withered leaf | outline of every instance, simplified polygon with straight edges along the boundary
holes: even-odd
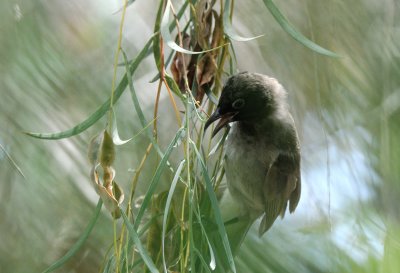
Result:
[[[198,1],[195,7],[196,8],[197,24],[197,42],[201,47],[203,49],[207,49],[209,46],[209,40],[211,35],[212,19],[212,9],[210,0],[200,0],[202,1]]]
[[[178,85],[182,93],[186,92],[185,91],[185,77],[188,73],[188,69],[191,62],[192,58],[195,58],[195,56],[186,54],[180,52],[176,52],[171,65],[171,71],[173,78]],[[191,39],[190,36],[184,33],[182,38],[182,47],[189,50],[190,48]]]
[[[114,219],[118,219],[121,215],[120,214],[119,205],[123,202],[124,198],[124,195],[122,190],[114,180],[111,187],[112,191],[110,193],[110,189],[108,189],[101,185],[98,185],[98,187],[99,195],[103,202],[106,208],[110,212]]]

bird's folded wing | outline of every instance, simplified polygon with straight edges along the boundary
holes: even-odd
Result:
[[[284,216],[288,204],[289,202],[289,211],[293,213],[299,201],[301,189],[300,166],[300,154],[296,151],[292,153],[281,153],[270,167],[267,173],[263,189],[265,212],[264,216],[260,225],[259,232],[260,236],[270,228],[279,215]]]

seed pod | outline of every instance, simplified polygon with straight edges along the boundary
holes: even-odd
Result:
[[[106,166],[111,166],[114,161],[115,157],[115,151],[114,144],[112,138],[109,133],[105,129],[104,134],[103,141],[101,147],[100,163],[103,168],[108,167]]]

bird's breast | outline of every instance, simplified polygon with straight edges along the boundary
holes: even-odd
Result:
[[[255,217],[260,216],[264,211],[264,198],[262,189],[265,182],[266,175],[270,165],[275,160],[280,152],[270,143],[265,138],[241,132],[237,125],[234,123],[227,139],[225,148],[226,152],[225,159],[225,171],[229,190],[233,198],[240,203],[243,211],[240,213],[250,213]]]

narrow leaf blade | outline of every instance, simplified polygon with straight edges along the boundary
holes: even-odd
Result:
[[[227,36],[232,40],[241,42],[250,41],[261,37],[265,35],[260,35],[253,37],[243,37],[237,34],[233,27],[230,19],[231,1],[232,0],[225,0],[223,18],[224,31]]]
[[[140,239],[132,224],[129,221],[127,216],[124,211],[120,208],[120,212],[123,218],[124,222],[127,227],[130,238],[133,240],[137,248],[140,255],[150,271],[150,272],[154,273],[158,273],[159,272],[154,263],[148,254],[145,248],[142,244]]]
[[[185,131],[184,128],[180,128],[177,132],[174,138],[169,145],[162,158],[158,166],[150,183],[150,185],[146,193],[141,206],[137,214],[136,220],[134,224],[136,230],[140,223],[145,211],[149,205],[152,197],[160,181],[161,175],[166,168],[167,163],[170,155],[172,151],[176,146],[178,142],[183,136]]]
[[[196,143],[191,142],[192,145],[202,169],[202,174],[204,178],[205,182],[206,190],[208,194],[214,214],[218,229],[219,234],[221,237],[224,249],[232,272],[236,273],[236,270],[232,253],[222,217],[212,183],[210,178],[208,174],[207,168],[202,157],[199,152],[195,144]]]
[[[167,198],[163,217],[162,234],[162,255],[164,270],[164,272],[168,272],[165,259],[165,241],[166,229],[169,211],[173,195],[179,178],[182,170],[185,164],[185,160],[184,161],[183,159],[179,165],[171,184],[168,194]]]
[[[103,116],[109,110],[110,106],[110,98],[105,102],[91,115],[87,119],[70,129],[61,132],[55,133],[46,133],[24,132],[29,136],[36,138],[42,139],[55,140],[70,137],[78,134],[84,131],[90,127]],[[130,72],[132,75],[143,59],[148,55],[148,51],[153,41],[153,36],[143,48],[129,67]],[[128,84],[128,78],[126,73],[118,85],[115,91],[114,95],[113,104],[115,104],[118,100],[126,88]]]
[[[340,55],[326,49],[313,42],[304,36],[293,27],[281,12],[272,0],[263,0],[265,5],[276,20],[283,29],[293,38],[297,41],[302,44],[306,47],[320,54],[332,57],[340,57]]]

